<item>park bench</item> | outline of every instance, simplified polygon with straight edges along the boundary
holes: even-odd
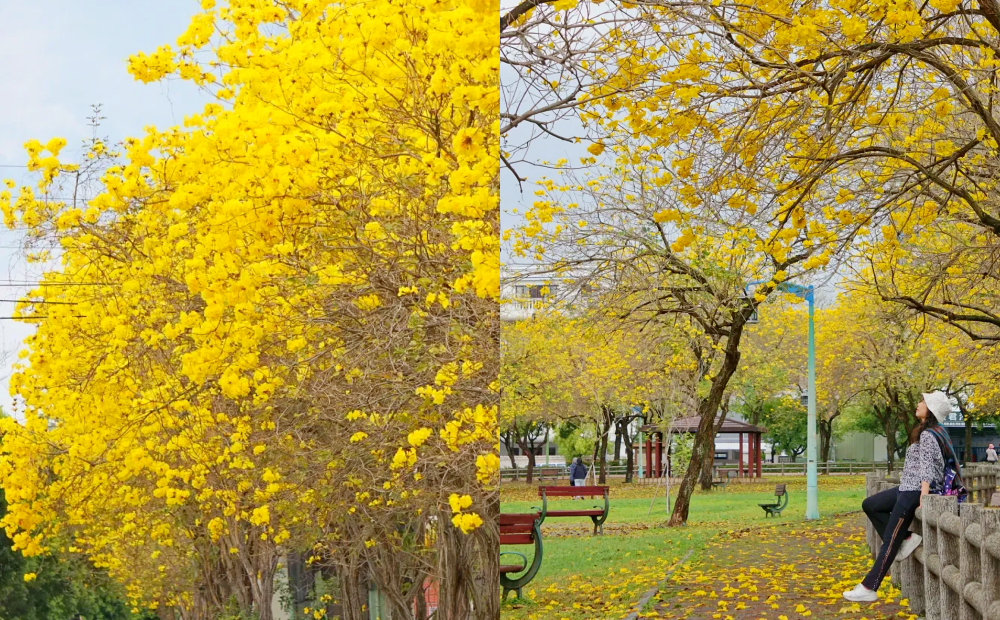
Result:
[[[607,518],[609,511],[608,486],[539,486],[539,495],[542,499],[542,506],[536,509],[540,510],[540,518],[539,525],[541,525],[547,517],[569,517],[586,516],[591,518],[594,524],[594,534],[603,534],[603,524]],[[596,506],[590,509],[568,510],[549,510],[547,503],[549,497],[604,497],[604,507]]]
[[[785,484],[777,484],[775,490],[775,501],[771,503],[763,503],[758,505],[765,511],[765,517],[774,516],[780,516],[781,512],[787,507],[789,496],[786,490]]]
[[[509,551],[500,553],[500,583],[503,589],[503,599],[511,591],[515,592],[517,597],[521,599],[521,589],[535,577],[541,565],[543,554],[542,541],[539,528],[540,522],[538,513],[513,514],[509,513],[501,513],[498,517],[500,545],[534,545],[534,555],[530,566],[526,557],[523,553]],[[503,560],[504,556],[515,556],[521,559],[520,563],[514,564],[505,564]],[[520,576],[511,576],[519,572]]]
[[[734,470],[728,470],[725,477],[718,480],[713,480],[712,483],[713,488],[717,488],[720,487],[725,488],[730,480],[738,477],[738,472]]]
[[[539,468],[537,476],[538,476],[539,480],[567,478],[568,480],[569,475],[567,469],[564,467],[548,467],[544,468]]]

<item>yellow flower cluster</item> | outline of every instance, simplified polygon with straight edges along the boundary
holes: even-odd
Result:
[[[452,523],[463,532],[467,534],[484,524],[482,518],[477,514],[473,512],[462,512],[472,505],[472,497],[465,495],[451,494],[449,498],[449,504],[453,514]]]
[[[61,242],[61,262],[28,297],[48,304],[21,304],[18,313],[37,328],[11,381],[11,391],[25,403],[15,419],[0,420],[0,478],[11,508],[1,524],[26,555],[69,544],[125,583],[136,601],[184,608],[199,604],[199,585],[225,587],[225,570],[253,571],[264,583],[286,548],[312,549],[323,558],[347,558],[356,553],[426,556],[428,549],[396,546],[398,524],[443,515],[442,490],[479,503],[494,491],[496,407],[482,399],[497,352],[493,328],[500,282],[498,200],[498,57],[494,4],[485,0],[233,0],[218,8],[208,0],[176,45],[130,58],[129,71],[142,82],[174,75],[217,90],[218,100],[171,129],[154,129],[113,149],[95,141],[81,167],[58,160],[64,140],[28,143],[29,164],[44,173],[38,186],[0,195],[5,223]],[[56,200],[68,182],[89,188],[87,199],[69,203]],[[479,526],[479,517],[467,512],[455,526],[465,533]],[[248,591],[256,609],[270,604],[269,589]]]

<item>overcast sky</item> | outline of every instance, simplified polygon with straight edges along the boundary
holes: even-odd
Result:
[[[102,104],[101,136],[116,142],[128,136],[141,134],[146,125],[165,127],[179,124],[185,115],[200,111],[205,99],[197,89],[180,81],[147,85],[133,81],[125,69],[128,55],[140,51],[152,51],[162,44],[173,44],[200,5],[193,0],[0,0],[0,23],[4,24],[0,45],[0,178],[12,178],[20,184],[34,181],[23,165],[26,159],[22,145],[32,137],[44,141],[61,135],[69,142],[62,155],[67,159],[78,154],[83,140],[92,134],[88,122],[92,104]],[[38,280],[39,268],[27,265],[18,250],[19,232],[1,229],[0,242],[0,299],[16,299],[31,289],[19,283]],[[14,321],[0,319],[0,407],[9,412],[11,401],[8,392],[9,367],[24,339],[33,328]],[[0,303],[0,316],[11,316],[15,304],[4,301]]]

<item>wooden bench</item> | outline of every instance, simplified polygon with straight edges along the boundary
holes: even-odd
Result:
[[[728,470],[726,473],[726,477],[718,480],[713,480],[712,485],[714,489],[720,487],[725,488],[730,480],[738,477],[738,472],[734,470]]]
[[[569,474],[565,467],[545,467],[543,468],[539,468],[537,476],[539,480],[568,478]]]
[[[501,513],[498,517],[500,545],[534,545],[534,555],[530,566],[525,555],[518,552],[500,552],[500,583],[503,589],[503,600],[509,592],[514,591],[517,597],[521,599],[521,589],[535,577],[541,565],[543,554],[542,541],[540,531],[540,513],[527,513],[521,514]],[[518,564],[505,564],[502,556],[518,556],[522,561]],[[516,573],[523,573],[517,577],[511,576]]]
[[[771,503],[763,503],[758,505],[765,511],[765,517],[776,516],[780,516],[781,513],[787,506],[789,499],[785,484],[777,484],[775,490],[775,501]]]
[[[586,516],[591,518],[594,524],[594,534],[603,534],[603,524],[606,520],[609,512],[609,498],[607,486],[539,486],[539,495],[542,499],[542,506],[537,508],[540,512],[539,526],[548,517],[569,517]],[[604,497],[604,507],[595,506],[591,509],[567,510],[549,510],[547,504],[548,497]]]

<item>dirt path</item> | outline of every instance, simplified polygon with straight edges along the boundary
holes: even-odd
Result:
[[[797,523],[772,527],[731,531],[713,539],[687,569],[680,569],[675,572],[668,587],[661,591],[651,607],[639,617],[693,620],[848,620],[875,620],[893,618],[916,618],[899,598],[899,591],[886,581],[880,592],[880,602],[871,604],[848,603],[840,594],[857,584],[868,570],[870,562],[864,542],[863,516],[850,515],[839,519],[825,519],[817,523]]]

